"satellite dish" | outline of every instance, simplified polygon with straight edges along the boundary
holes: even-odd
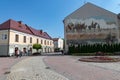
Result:
[[[117,15],[118,19],[120,19],[120,13]]]

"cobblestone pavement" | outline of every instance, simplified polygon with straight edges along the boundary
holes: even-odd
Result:
[[[10,74],[7,75],[7,80],[68,80],[68,79],[61,75],[51,70],[49,66],[48,68],[44,63],[43,60],[44,56],[39,56],[35,57],[31,57],[23,60],[18,63],[11,68],[11,70]]]
[[[56,70],[56,72],[58,72],[62,74],[68,78],[70,79],[68,80],[120,80],[120,62],[110,63],[100,63],[84,62],[78,61],[79,57],[80,58],[82,57],[66,56],[48,56],[44,58],[44,62],[54,70]]]
[[[9,71],[11,67],[12,66],[19,61],[27,57],[18,58],[12,57],[0,57],[0,80],[5,80],[6,77],[5,72]]]

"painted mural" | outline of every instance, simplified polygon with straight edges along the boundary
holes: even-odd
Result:
[[[86,19],[71,19],[67,20],[65,29],[66,33],[66,37],[69,43],[70,42],[72,41],[73,42],[77,40],[80,42],[81,41],[86,41],[84,40],[89,41],[96,41],[94,40],[98,41],[102,41],[108,38],[108,36],[111,36],[112,39],[113,37],[116,41],[118,30],[117,32],[118,27],[116,26],[116,22],[113,20],[108,18],[107,20],[107,18],[103,19],[90,18]]]

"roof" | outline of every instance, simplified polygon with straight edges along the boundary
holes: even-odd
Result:
[[[83,19],[88,18],[92,16],[96,16],[100,15],[98,16],[107,15],[110,17],[112,16],[110,15],[116,16],[116,14],[105,9],[95,5],[89,2],[87,2],[87,3],[83,5],[83,6],[76,10],[66,17],[65,17],[64,21],[66,19],[78,19],[82,18]]]
[[[21,21],[17,21],[10,19],[5,22],[1,24],[0,25],[0,30],[9,30],[10,29],[18,31],[29,34],[33,35],[44,38],[48,39],[52,39],[48,34],[47,32],[43,32],[42,30],[37,30],[31,27],[26,24],[22,24],[22,22]]]
[[[53,38],[53,41],[58,41],[59,38]]]

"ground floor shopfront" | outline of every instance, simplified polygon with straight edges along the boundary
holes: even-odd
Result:
[[[31,55],[36,52],[36,49],[34,49],[33,50],[32,45],[22,45],[16,44],[13,44],[9,45],[0,45],[0,56],[11,56],[15,54],[15,50],[16,48],[21,52],[24,54],[25,52],[26,54],[27,55]],[[42,49],[39,49],[39,52],[44,53],[48,53],[53,52],[54,48],[52,47],[46,46],[42,46]]]

